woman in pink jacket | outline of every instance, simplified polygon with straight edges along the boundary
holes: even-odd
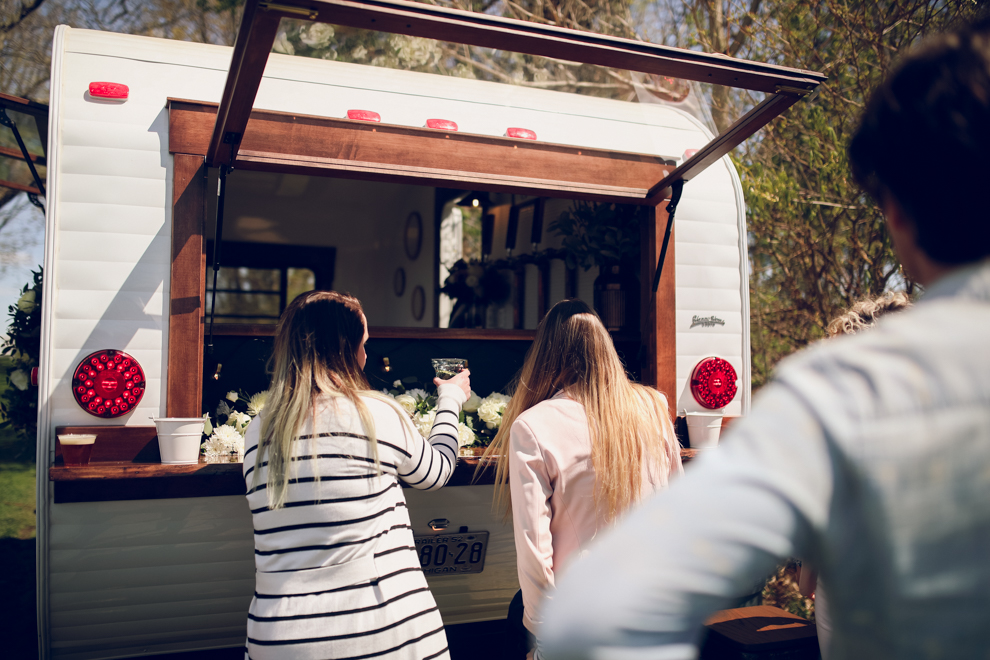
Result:
[[[682,469],[679,450],[665,397],[654,389],[630,382],[610,337],[597,315],[581,300],[565,300],[556,304],[542,321],[518,377],[514,394],[504,413],[500,430],[485,455],[497,456],[496,506],[512,512],[522,606],[521,619],[531,651],[539,632],[541,600],[552,597],[556,578],[583,547],[619,518],[626,509],[666,484],[671,473]],[[519,620],[518,593],[508,617]]]

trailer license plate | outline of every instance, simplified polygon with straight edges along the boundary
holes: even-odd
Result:
[[[423,572],[427,575],[462,574],[483,572],[489,535],[488,531],[474,531],[466,533],[414,536],[415,544]]]

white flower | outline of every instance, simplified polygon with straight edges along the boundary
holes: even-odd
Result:
[[[19,390],[24,391],[27,389],[29,382],[29,377],[28,373],[20,369],[10,372],[8,377],[12,385],[13,385]]]
[[[226,399],[232,403],[237,401],[238,399],[238,393],[235,391],[229,391],[226,395]]]
[[[205,413],[203,416],[204,422],[204,426],[203,433],[208,436],[212,434],[213,430],[213,427],[211,422],[209,413]]]
[[[250,397],[247,407],[247,413],[252,417],[256,416],[265,408],[269,394],[268,389],[255,394]]]
[[[29,314],[36,308],[36,291],[33,289],[29,289],[21,295],[16,304],[19,311]]]
[[[227,403],[226,401],[221,401],[218,405],[216,413],[218,417],[224,416],[228,416],[233,410]]]
[[[465,412],[472,413],[476,413],[483,400],[471,389],[470,395],[466,402],[463,404],[462,408]]]
[[[286,32],[282,31],[277,35],[272,49],[276,52],[291,55],[295,55],[294,47],[288,39]]]
[[[416,411],[417,403],[416,399],[408,393],[400,394],[395,397],[396,402],[410,415]]]
[[[397,389],[402,387],[402,381],[398,379],[393,382],[393,388]]]
[[[495,392],[484,398],[478,409],[478,415],[486,424],[489,429],[498,427],[501,423],[503,413],[511,397]]]
[[[203,451],[208,462],[214,462],[226,458],[230,452],[226,442],[213,435],[204,444]]]
[[[426,391],[420,388],[414,388],[406,391],[406,394],[414,398],[417,402],[425,400],[428,396]]]
[[[466,447],[472,445],[476,440],[476,436],[473,430],[464,423],[459,423],[458,428],[458,447]]]
[[[425,413],[416,413],[413,417],[413,422],[417,429],[424,438],[428,438],[431,432],[437,412],[435,408]]]
[[[239,434],[243,435],[252,419],[248,414],[236,411],[233,411],[229,416],[226,423],[227,426],[235,428]]]
[[[334,30],[332,26],[324,23],[314,23],[307,29],[302,30],[300,34],[300,40],[305,44],[313,48],[325,48],[330,42],[334,35]]]
[[[227,453],[237,451],[238,444],[243,452],[243,438],[234,427],[225,425],[215,428],[207,443],[213,440],[222,444],[213,446],[225,448]]]
[[[354,60],[361,60],[365,58],[368,53],[367,49],[363,46],[359,45],[351,51],[351,58]]]

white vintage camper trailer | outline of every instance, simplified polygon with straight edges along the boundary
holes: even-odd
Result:
[[[206,354],[209,243],[213,240],[217,172],[203,166],[203,155],[231,61],[232,49],[60,27],[55,34],[51,89],[45,282],[38,439],[38,609],[42,658],[117,658],[242,645],[254,580],[252,525],[238,465],[160,465],[150,416],[199,415],[215,406],[217,393],[264,386],[263,359],[272,337],[272,322],[292,294],[289,272],[307,271],[300,286],[348,290],[363,300],[371,327],[369,377],[381,384],[429,368],[426,358],[454,354],[470,358],[477,390],[483,395],[508,384],[547,305],[570,294],[592,300],[597,269],[568,273],[561,259],[521,264],[510,301],[489,311],[483,328],[449,328],[438,286],[453,257],[464,256],[464,218],[455,203],[467,191],[489,191],[494,226],[487,259],[498,260],[559,247],[560,237],[533,231],[533,216],[512,212],[539,197],[547,223],[578,198],[600,197],[608,182],[581,187],[557,171],[543,173],[544,193],[512,196],[511,174],[485,183],[478,174],[460,176],[454,151],[448,167],[377,166],[367,152],[382,135],[422,156],[452,143],[514,149],[506,128],[524,127],[562,154],[649,165],[660,178],[713,138],[697,120],[669,106],[620,102],[476,81],[276,55],[269,58],[235,168],[227,177],[221,266],[274,272],[271,288],[251,290],[256,308],[216,309],[215,354]],[[745,415],[749,405],[749,335],[745,211],[739,178],[725,156],[685,186],[659,303],[648,290],[664,229],[649,206],[643,229],[643,319],[641,325],[615,333],[633,373],[664,387],[678,411],[705,409],[691,393],[692,372],[706,357],[722,358],[738,375],[738,394],[723,406],[726,417]],[[436,494],[406,491],[413,524],[420,536],[488,531],[487,555],[480,573],[428,575],[446,624],[502,619],[517,587],[511,526],[491,511],[492,480],[470,485],[470,473]],[[144,392],[115,416],[101,417],[77,402],[72,381],[84,360],[105,349],[125,352],[142,369]],[[335,131],[341,141],[361,131],[350,156],[284,163],[250,140],[252,126],[284,126],[288,136],[309,126]],[[91,465],[83,468],[64,467],[55,438],[57,429],[94,429],[99,434]],[[127,85],[127,98],[103,98],[90,91],[93,82]],[[377,112],[380,124],[345,119],[354,108]],[[535,237],[509,253],[505,244],[512,232]],[[456,122],[458,130],[421,128],[437,117]]]

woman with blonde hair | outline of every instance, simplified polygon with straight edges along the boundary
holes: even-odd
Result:
[[[557,577],[581,547],[618,519],[630,506],[667,484],[670,473],[682,471],[679,449],[665,397],[656,390],[630,382],[610,337],[597,315],[581,300],[565,300],[556,304],[541,322],[518,377],[513,395],[504,413],[502,424],[485,456],[497,456],[496,481],[496,507],[512,511],[522,607],[510,606],[510,620],[521,620],[532,648],[540,623],[540,600],[551,595]]]
[[[449,657],[441,618],[422,572],[399,479],[416,488],[429,490],[444,486],[456,465],[458,413],[470,390],[468,371],[438,384],[438,412],[428,442],[415,430],[408,416],[388,396],[372,390],[362,370],[366,362],[367,322],[358,299],[332,291],[313,291],[301,295],[288,306],[277,326],[272,359],[272,378],[268,404],[245,434],[244,474],[254,529],[257,590],[249,608],[246,651],[249,658],[373,658],[413,660]]]

